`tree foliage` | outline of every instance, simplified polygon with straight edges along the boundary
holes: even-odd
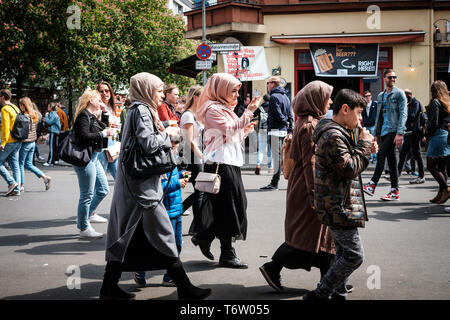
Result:
[[[188,78],[168,73],[167,69],[170,64],[186,57],[194,52],[195,44],[184,38],[186,25],[182,17],[173,14],[168,8],[165,0],[89,0],[79,1],[57,0],[0,0],[0,85],[13,81],[19,92],[23,85],[30,86],[37,85],[48,88],[60,86],[66,89],[83,89],[87,86],[93,86],[101,80],[106,80],[117,88],[127,86],[131,76],[139,72],[149,72],[159,76],[165,83],[176,82],[183,92],[194,81]],[[71,5],[80,10],[80,28],[69,28],[67,22],[77,17],[74,12],[67,12]]]

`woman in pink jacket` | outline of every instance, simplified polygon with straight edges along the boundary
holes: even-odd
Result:
[[[196,112],[197,120],[205,125],[204,140],[204,172],[217,173],[221,176],[221,187],[218,194],[208,194],[208,199],[203,207],[206,216],[212,217],[212,220],[203,219],[203,225],[193,226],[192,230],[196,232],[192,239],[193,245],[199,245],[202,252],[208,258],[212,257],[210,246],[215,237],[219,238],[221,245],[221,253],[218,264],[223,267],[236,268],[248,268],[248,265],[238,258],[232,245],[232,240],[245,240],[247,231],[247,218],[246,214],[247,200],[241,176],[240,168],[244,162],[242,142],[253,129],[253,113],[259,106],[261,98],[254,98],[240,118],[234,113],[233,109],[237,104],[238,92],[241,86],[241,82],[229,74],[221,73],[216,73],[209,79],[200,97],[199,107]]]

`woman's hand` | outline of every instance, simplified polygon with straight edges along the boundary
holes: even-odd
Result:
[[[186,179],[179,179],[182,189],[183,187],[184,189],[187,183]]]
[[[178,127],[171,126],[167,127],[164,131],[171,136],[179,135],[180,133],[180,128]]]
[[[261,104],[263,99],[261,98],[263,97],[254,97],[250,103],[247,107],[251,112],[255,112]]]
[[[105,133],[103,134],[107,136],[105,137],[109,137],[113,136],[113,130],[111,128],[107,128],[102,131],[102,133]]]
[[[243,130],[244,130],[244,134],[248,135],[249,134],[254,131],[255,122],[254,124],[254,122],[250,122],[249,124],[245,126]]]

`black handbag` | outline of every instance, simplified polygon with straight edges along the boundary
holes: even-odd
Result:
[[[131,131],[133,134],[129,136],[128,140],[126,142],[123,150],[122,163],[128,175],[135,178],[147,178],[152,176],[164,174],[172,171],[176,166],[176,161],[174,156],[170,147],[164,147],[160,148],[151,154],[146,154],[142,149],[135,134],[136,131],[134,127],[134,120],[133,118]],[[158,134],[158,131],[152,117],[152,121],[155,133]],[[129,108],[138,108],[139,104],[132,106]],[[136,113],[134,115],[136,118]]]
[[[74,132],[72,130],[66,131],[60,134],[60,141],[58,145],[57,151],[59,158],[66,162],[75,166],[86,166],[90,162],[91,158],[91,154],[88,148],[84,146],[80,143],[76,137]]]

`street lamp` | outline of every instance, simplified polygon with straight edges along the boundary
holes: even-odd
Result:
[[[435,29],[434,38],[435,42],[439,42],[442,41],[442,34],[441,34],[439,26],[436,24],[440,21],[447,21],[445,22],[450,23],[450,20],[449,20],[443,18],[436,20],[433,24],[433,25]]]

